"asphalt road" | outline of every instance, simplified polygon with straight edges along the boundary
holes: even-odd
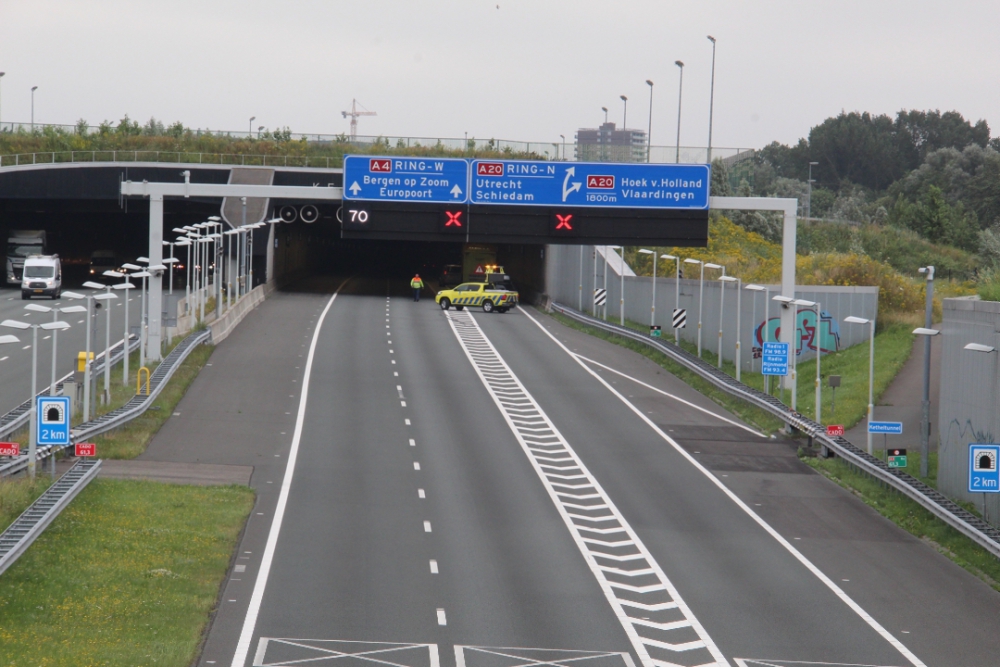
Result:
[[[4,379],[0,385],[0,414],[4,414],[31,396],[32,331],[1,327],[0,335],[12,334],[18,337],[21,342],[0,345],[0,376]],[[86,306],[86,300],[37,298],[22,301],[19,289],[0,289],[0,321],[10,319],[35,324],[51,322],[53,318],[52,312],[33,312],[24,309],[29,303],[50,308],[60,308],[70,306]],[[60,313],[59,318],[72,326],[58,334],[56,379],[74,370],[77,353],[84,349],[86,334],[86,312],[78,313]],[[53,332],[38,330],[38,392],[47,386],[51,380]],[[124,334],[124,296],[122,291],[116,289],[111,314],[111,344],[121,340]],[[96,311],[96,336],[92,338],[92,350],[96,355],[104,351],[106,311]],[[130,295],[129,306],[129,321],[133,326],[138,325],[141,299],[137,290],[128,290]],[[65,290],[86,294],[93,293],[91,289],[66,286]],[[111,381],[123,381],[120,375]]]
[[[563,327],[535,311],[447,316],[426,300],[418,304],[378,283],[350,283],[332,303],[319,282],[312,291],[277,294],[257,309],[217,351],[143,458],[154,460],[253,465],[258,502],[233,563],[199,664],[275,665],[308,664],[497,667],[539,663],[593,667],[713,663],[713,652],[732,665],[833,664],[979,666],[994,663],[1000,644],[995,631],[1000,595],[802,464],[788,444],[763,438],[639,355]]]

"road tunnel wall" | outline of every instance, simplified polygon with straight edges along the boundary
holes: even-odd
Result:
[[[823,286],[798,286],[794,297],[820,303],[822,316],[822,348],[825,353],[868,342],[868,332],[865,326],[844,324],[843,320],[848,314],[871,319],[877,316],[878,287]],[[604,246],[584,246],[579,246],[552,245],[547,247],[546,278],[547,295],[560,303],[592,313],[596,271],[596,288],[603,288],[605,275]],[[737,296],[734,284],[727,285],[722,304],[720,281],[705,277],[702,307],[702,349],[717,352],[720,327],[723,332],[723,358],[733,362],[735,356],[737,313]],[[743,289],[740,307],[740,336],[744,371],[760,371],[759,352],[767,320],[768,341],[776,340],[780,319],[779,304],[772,301],[765,319],[763,292],[755,294]],[[636,276],[625,265],[625,319],[647,325],[651,323],[653,278]],[[673,264],[661,260],[661,267],[669,264],[668,277],[658,276],[656,283],[655,323],[662,327],[662,337],[672,337],[671,316],[677,304]],[[699,302],[699,280],[680,279],[680,307],[687,311],[687,327],[681,330],[681,339],[696,344]],[[609,320],[620,322],[621,273],[617,268],[618,257],[613,249],[608,249],[606,314]],[[798,308],[798,360],[805,360],[814,357],[816,341],[814,308]],[[780,293],[780,285],[769,285],[771,296]],[[698,271],[697,265],[685,265],[687,271]]]

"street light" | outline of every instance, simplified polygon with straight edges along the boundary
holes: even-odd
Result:
[[[973,351],[984,353],[991,353],[996,351],[996,347],[975,343],[970,343],[965,345],[963,349]]]
[[[701,357],[702,345],[702,317],[703,295],[704,272],[705,264],[702,260],[691,258],[685,258],[683,263],[696,264],[700,265],[699,292],[698,315],[697,338],[697,353],[699,358]]]
[[[678,106],[676,152],[675,162],[679,163],[680,136],[681,122],[681,109],[684,63],[679,60],[675,61],[675,65],[679,67],[679,85]]]
[[[812,167],[818,165],[820,162],[808,162],[809,167],[807,185],[808,190],[807,199],[807,205],[806,218],[809,219],[811,218],[811,194],[812,184],[814,181],[811,177],[811,173]]]
[[[710,96],[710,106],[709,129],[707,156],[707,163],[712,164],[712,134],[713,122],[714,100],[714,77],[715,67],[716,45],[716,38],[708,34],[707,38],[712,44],[713,53],[712,58]]]
[[[39,329],[55,331],[70,328],[69,324],[63,321],[56,321],[39,324],[33,324],[10,319],[0,322],[0,326],[22,330],[32,328],[32,365],[30,403],[29,414],[29,440],[28,469],[29,475],[33,480],[35,473],[37,450],[37,438],[35,414],[37,377],[37,352],[38,342],[37,333]],[[4,342],[19,342],[16,337],[10,335],[11,340]]]
[[[106,309],[106,344],[104,366],[104,383],[105,399],[106,403],[110,403],[110,350],[111,312],[110,303]],[[116,271],[109,270],[103,272],[103,276],[114,278],[121,278],[126,274]],[[118,297],[111,293],[113,285],[106,285],[107,294],[109,299],[117,299]],[[125,350],[127,353],[127,339],[125,342]]]
[[[606,153],[605,146],[606,145],[604,128],[599,133],[599,137],[601,141],[601,146],[602,150],[601,155],[601,159],[604,160],[606,159]],[[603,106],[601,108],[604,113],[604,125],[606,126],[608,122],[608,108]]]
[[[720,315],[718,335],[717,366],[720,370],[722,366],[723,315],[724,309],[725,282],[722,280],[725,276],[725,267],[721,265],[720,286]]]
[[[802,299],[797,299],[792,302],[797,306],[810,307],[815,308],[816,316],[816,332],[814,338],[816,341],[816,365],[815,388],[815,421],[821,424],[821,369],[820,371],[822,345],[821,308],[819,302],[815,302]]]
[[[252,138],[253,126],[253,122],[257,119],[255,118],[257,117],[253,116],[249,118],[249,137]]]
[[[562,158],[564,162],[565,160],[565,136],[561,134],[560,133],[561,142]]]
[[[129,386],[129,360],[130,355],[129,346],[130,342],[129,319],[128,308],[130,299],[128,295],[128,290],[136,286],[126,279],[124,282],[113,285],[113,289],[119,290],[124,289],[125,293],[124,303],[125,309],[123,346],[123,386]]]
[[[752,320],[754,327],[756,323],[756,301],[757,293],[761,292],[765,292],[765,309],[767,305],[768,295],[769,291],[767,287],[755,284],[747,284],[744,289],[754,292]],[[762,341],[766,341],[767,337],[767,324],[768,320],[766,312],[765,314]],[[751,359],[751,373],[755,370],[754,358],[752,354]],[[765,384],[765,394],[767,391],[767,386],[770,376],[764,376]],[[753,342],[751,347],[753,349]]]
[[[39,86],[33,86],[31,89],[31,130],[33,134],[35,127],[34,118],[34,94],[38,87]]]
[[[147,280],[152,274],[146,270],[139,270],[130,274],[130,278],[142,278],[140,312],[140,368],[145,367],[146,349],[146,292]]]
[[[627,129],[627,104],[628,98],[624,95],[620,95],[620,98],[623,102],[623,125],[622,129],[625,130]]]
[[[928,474],[927,461],[929,454],[930,426],[930,369],[931,341],[930,334],[922,334],[928,336],[924,341],[923,387],[921,433],[921,463],[920,472],[921,476],[926,478]],[[922,331],[932,331],[933,305],[933,295],[935,267],[930,265],[918,269],[919,273],[924,275],[926,280],[925,309],[925,326]]]
[[[0,83],[2,83],[2,79],[6,72],[0,71]],[[2,121],[2,113],[0,113],[0,121]],[[2,122],[0,122],[0,130],[2,130]],[[2,112],[2,105],[0,105],[0,112]],[[0,98],[0,101],[2,101],[2,98]]]
[[[870,427],[873,417],[873,389],[874,367],[874,321],[869,319],[853,316],[849,316],[844,319],[845,323],[861,324],[865,324],[869,325],[870,333],[870,352],[869,375],[869,397],[867,418],[867,422],[869,426],[867,437],[867,450],[869,455],[873,454],[872,435]]]
[[[601,108],[605,115],[605,118],[604,121],[606,125],[607,121],[608,108],[602,106]]]
[[[667,254],[661,254],[660,259],[674,260],[675,264],[675,310],[679,309],[679,291],[680,269],[680,259],[675,256]],[[674,327],[675,335],[675,344],[679,346],[679,329]]]
[[[652,80],[647,79],[646,82],[650,89],[649,117],[648,121],[647,142],[647,158],[646,162],[650,163],[651,143],[651,128],[652,110],[653,88],[654,85]]]
[[[655,250],[643,249],[639,249],[638,252],[642,254],[648,254],[652,255],[653,271],[652,293],[651,312],[651,333],[652,331],[652,327],[655,326],[655,309],[656,289],[656,285],[657,259]]]
[[[721,291],[724,292],[726,282],[736,282],[737,302],[736,338],[735,351],[736,381],[740,381],[741,377],[741,279],[723,275],[720,279],[722,283]],[[721,369],[721,347],[722,339],[720,330],[720,359],[719,365]],[[720,313],[720,328],[721,330],[721,311]]]
[[[81,306],[51,307],[33,303],[25,305],[25,310],[37,312],[53,312],[53,321],[57,321],[60,313],[72,313],[85,312],[87,309]],[[54,397],[56,390],[57,347],[57,341],[58,329],[53,332],[53,340],[51,370],[51,378],[49,390],[49,395]]]

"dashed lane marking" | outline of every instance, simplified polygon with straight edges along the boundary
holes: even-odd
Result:
[[[470,314],[444,312],[456,338],[535,470],[617,617],[644,667],[661,667],[681,660],[690,665],[728,667],[726,659],[632,528],[562,434],[515,375]]]

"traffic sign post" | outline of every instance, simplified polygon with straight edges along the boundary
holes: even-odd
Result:
[[[887,464],[889,468],[903,468],[907,467],[907,449],[892,449],[887,451]]]
[[[36,400],[36,429],[38,445],[70,445],[70,414],[69,397],[57,396],[53,397],[47,396],[38,396]]]
[[[788,358],[790,346],[789,342],[764,342],[762,350],[762,374],[769,376],[787,376],[789,365]]]
[[[659,209],[707,210],[709,205],[710,167],[706,165],[611,163],[560,163],[519,160],[472,160],[469,199],[470,204],[500,205]],[[572,221],[565,221],[563,229],[572,225]],[[345,160],[345,184],[348,181]]]
[[[1000,446],[996,444],[974,443],[969,445],[969,493],[1000,493]]]
[[[902,422],[894,422],[872,421],[868,423],[868,428],[867,432],[873,434],[884,434],[903,435],[903,426]]]
[[[658,338],[661,337],[661,325],[650,325],[650,336]]]
[[[672,315],[672,328],[677,329],[686,328],[686,309],[674,308]]]
[[[465,203],[468,199],[469,161],[462,159],[442,158],[346,156],[344,160],[344,181],[343,197],[345,201],[358,200],[393,202],[453,203]]]

